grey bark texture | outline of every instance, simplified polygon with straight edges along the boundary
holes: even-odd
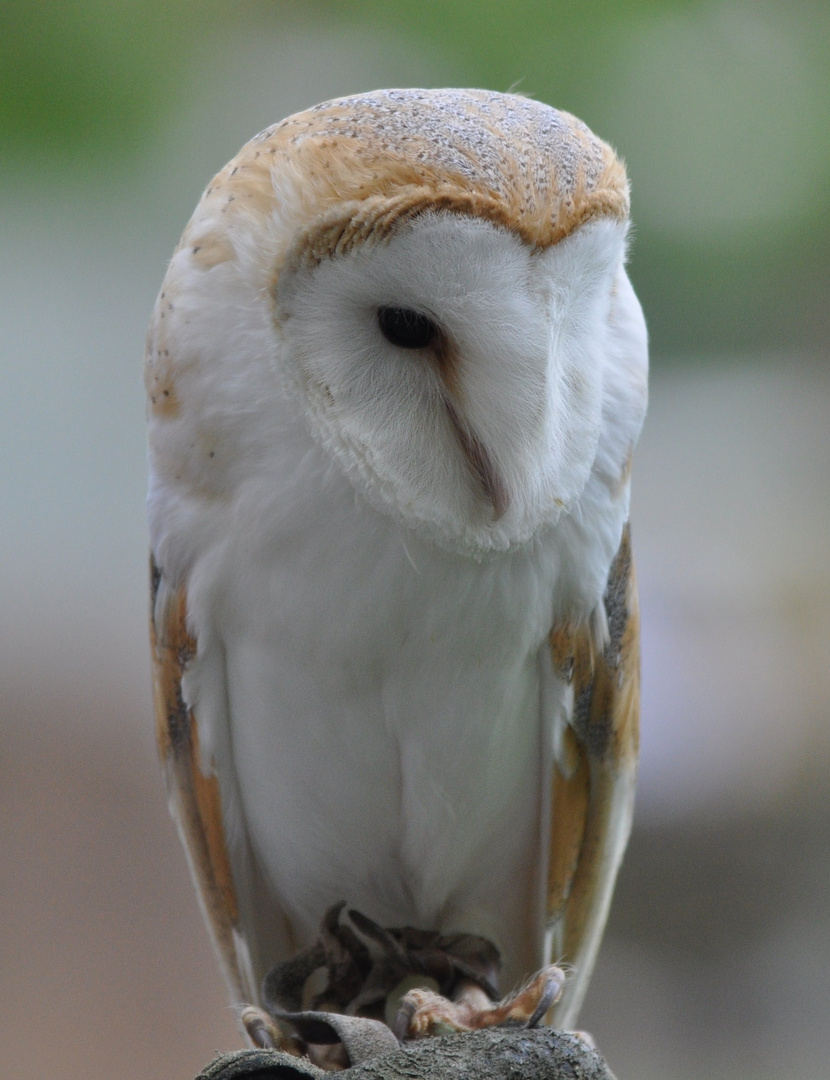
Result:
[[[615,1080],[601,1056],[576,1036],[548,1028],[532,1029],[492,1029],[431,1038],[413,1042],[352,1066],[339,1074],[346,1080]],[[219,1056],[195,1080],[320,1080],[329,1075],[306,1059],[271,1050],[247,1050]]]

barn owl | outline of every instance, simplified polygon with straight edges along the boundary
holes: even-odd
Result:
[[[631,821],[638,740],[639,629],[628,527],[630,467],[647,402],[647,343],[643,316],[625,270],[629,201],[625,169],[612,150],[571,115],[519,96],[471,90],[389,90],[332,100],[281,121],[253,138],[207,187],[172,259],[151,320],[146,355],[150,459],[149,511],[153,576],[152,638],[158,735],[171,801],[215,948],[233,999],[257,1003],[269,969],[315,948],[320,926],[346,900],[369,928],[410,928],[452,952],[452,941],[484,942],[498,960],[506,989],[553,961],[565,961],[570,975],[549,1020],[573,1026],[593,966]]]

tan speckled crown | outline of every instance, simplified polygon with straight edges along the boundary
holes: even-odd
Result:
[[[573,116],[527,98],[485,91],[404,89],[379,91],[326,102],[290,117],[260,133],[219,173],[203,197],[202,210],[261,213],[279,197],[280,174],[302,178],[302,212],[296,224],[310,231],[304,249],[315,257],[341,251],[355,242],[384,237],[394,226],[427,210],[445,210],[480,217],[511,230],[535,247],[552,245],[589,219],[608,215],[622,220],[628,213],[628,186],[624,167],[612,149]]]

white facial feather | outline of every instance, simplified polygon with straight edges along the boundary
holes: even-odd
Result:
[[[506,985],[526,975],[540,958],[548,823],[542,819],[555,731],[569,716],[567,690],[547,671],[546,642],[552,626],[584,624],[601,600],[627,515],[630,460],[646,407],[646,336],[642,313],[626,276],[627,184],[613,152],[567,115],[521,98],[464,91],[392,91],[325,104],[255,138],[208,189],[171,263],[148,338],[151,546],[167,581],[187,588],[188,623],[199,644],[182,687],[197,720],[204,769],[219,777],[234,875],[243,884],[255,865],[259,904],[282,914],[282,944],[309,941],[326,907],[343,898],[383,923],[483,933],[504,952]],[[400,348],[383,336],[378,312],[404,308],[428,317],[440,333],[440,347]],[[278,959],[249,926],[246,938],[256,972]]]
[[[579,497],[589,476],[600,432],[603,378],[611,287],[623,255],[625,226],[604,221],[591,224],[547,251],[534,253],[513,236],[490,224],[446,215],[426,215],[382,245],[372,246],[296,271],[278,284],[276,313],[287,366],[292,372],[313,433],[341,460],[361,493],[375,506],[447,546],[476,556],[524,543]],[[448,392],[425,350],[403,350],[385,340],[377,324],[379,307],[408,308],[429,315],[445,336],[455,369]],[[498,520],[471,472],[442,398],[450,392],[456,411],[485,448],[503,486],[506,509]]]

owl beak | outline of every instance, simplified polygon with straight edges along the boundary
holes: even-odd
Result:
[[[493,509],[493,522],[500,520],[509,506],[509,501],[506,487],[485,446],[474,431],[464,422],[452,401],[445,395],[444,402],[447,413],[460,444],[471,473],[480,492]]]

